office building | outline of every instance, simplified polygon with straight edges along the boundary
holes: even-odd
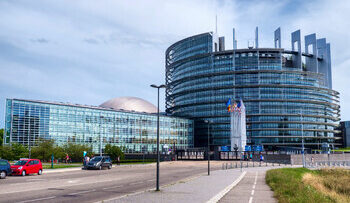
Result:
[[[274,33],[274,47],[270,48],[259,47],[258,28],[255,29],[255,41],[249,43],[247,48],[237,49],[236,31],[233,28],[233,49],[225,50],[225,37],[218,37],[217,33],[209,32],[189,37],[175,43],[166,50],[166,112],[170,115],[189,118],[194,120],[194,138],[196,147],[202,147],[207,145],[208,125],[204,120],[209,120],[213,122],[210,126],[210,141],[212,148],[230,145],[230,117],[225,104],[229,98],[233,101],[243,100],[246,107],[247,135],[247,142],[251,145],[261,145],[270,150],[291,148],[300,149],[303,136],[306,148],[321,148],[322,144],[327,143],[331,146],[337,145],[336,128],[340,119],[339,93],[332,89],[332,79],[330,45],[325,38],[318,39],[315,34],[304,36],[305,48],[302,52],[301,35],[300,30],[291,33],[291,49],[281,47],[281,31],[279,27]]]
[[[35,145],[39,139],[53,139],[57,145],[63,145],[67,143],[84,144],[91,146],[94,152],[98,153],[101,146],[103,151],[105,144],[116,145],[125,148],[125,152],[130,153],[151,153],[156,151],[157,127],[157,107],[147,101],[133,97],[123,97],[110,100],[98,106],[93,106],[54,102],[39,101],[20,99],[7,99],[6,104],[4,144],[19,143],[25,145]],[[160,148],[164,153],[176,149],[185,149],[193,146],[193,121],[187,119],[160,115]]]

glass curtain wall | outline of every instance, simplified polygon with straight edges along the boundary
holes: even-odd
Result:
[[[12,99],[7,99],[6,106],[5,137],[4,144],[9,144],[13,142],[19,143],[25,145],[29,144],[34,145],[40,139],[53,139],[57,145],[63,145],[67,143],[86,144],[92,147],[94,152],[99,152],[100,144],[100,140],[102,140],[102,149],[107,144],[117,145],[125,148],[127,153],[152,152],[156,152],[157,124],[157,118],[156,114],[151,114],[131,112],[125,112],[109,110],[97,107],[84,107],[76,105],[68,105],[31,101]],[[164,116],[160,116],[160,149],[164,151],[171,149],[185,149],[193,146],[193,121],[187,119]]]

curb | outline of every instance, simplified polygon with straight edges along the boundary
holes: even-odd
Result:
[[[82,170],[82,166],[78,166],[78,167],[65,168],[61,169],[47,169],[43,170],[43,174],[52,173],[61,173],[66,172],[77,171]],[[141,167],[154,166],[157,164],[155,163],[148,163],[146,164],[138,164],[120,165],[114,165],[111,167],[116,168],[126,168]],[[160,165],[168,164],[170,164],[173,162],[164,162]]]
[[[220,192],[215,196],[208,201],[206,202],[209,203],[215,203],[217,202],[226,194],[241,181],[246,174],[248,172],[244,171],[233,183],[228,186],[223,190]]]

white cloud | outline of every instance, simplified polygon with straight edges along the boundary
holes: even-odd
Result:
[[[260,47],[273,47],[273,32],[278,26],[282,27],[284,47],[290,48],[290,32],[300,28],[304,34],[317,32],[318,36],[325,37],[331,44],[332,52],[334,89],[341,91],[342,119],[350,120],[350,94],[346,93],[346,82],[350,74],[349,70],[350,44],[347,31],[349,27],[349,1],[314,1],[310,2],[296,1],[238,1],[191,0],[165,1],[161,0],[129,1],[69,1],[46,1],[0,1],[0,72],[2,76],[0,80],[1,88],[0,105],[4,106],[4,98],[15,97],[59,101],[97,105],[112,97],[123,96],[138,96],[156,104],[156,92],[148,86],[152,83],[164,83],[164,53],[166,48],[178,40],[196,34],[215,30],[215,15],[218,15],[218,33],[226,37],[226,48],[232,48],[232,27],[236,28],[239,47],[246,47],[247,40],[253,39],[255,26],[260,26]],[[3,126],[4,110],[0,107],[0,126]],[[160,98],[164,101],[164,95]]]

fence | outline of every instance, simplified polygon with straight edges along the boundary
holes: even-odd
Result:
[[[305,162],[305,167],[310,168],[320,168],[337,167],[350,167],[350,161],[313,161],[315,162],[309,161],[311,162]]]
[[[283,160],[274,160],[270,161],[261,161],[263,162],[257,161],[234,161],[230,162],[222,163],[222,170],[238,168],[242,168],[257,167],[265,167],[270,166],[268,167],[281,166],[285,166],[289,165],[292,166],[289,161]]]

